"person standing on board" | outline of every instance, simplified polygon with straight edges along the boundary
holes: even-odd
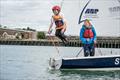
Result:
[[[83,45],[84,51],[84,55],[85,57],[90,56],[94,56],[95,54],[95,48],[94,44],[96,44],[96,32],[93,26],[87,18],[84,22],[84,24],[83,24],[81,29],[80,32],[80,39],[82,42],[84,46]]]
[[[63,16],[63,15],[60,14],[61,9],[60,6],[55,6],[52,8],[53,14],[51,20],[50,26],[48,31],[49,35],[51,33],[51,29],[54,23],[55,23],[56,27],[55,29],[56,29],[55,35],[60,39],[61,39],[64,44],[66,45],[67,41],[68,43],[66,36],[65,37],[64,33],[66,30],[66,22]]]

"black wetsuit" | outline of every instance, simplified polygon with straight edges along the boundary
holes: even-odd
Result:
[[[61,32],[62,29],[57,29],[55,33],[56,36],[61,39],[64,44],[65,44],[65,46],[68,41],[66,39],[66,35],[65,37],[64,33]]]

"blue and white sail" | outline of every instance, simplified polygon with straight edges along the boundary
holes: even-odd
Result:
[[[80,26],[84,23],[80,23],[82,20],[89,19],[91,20],[91,22],[95,28],[98,36],[120,36],[120,26],[119,28],[120,24],[120,1],[118,0],[74,0],[76,1],[68,0],[64,0],[64,2],[62,8],[62,13],[64,13],[64,15],[67,20],[68,25],[67,32],[65,33],[70,34],[71,34],[71,32],[75,35],[79,35],[79,29],[82,27]],[[79,23],[81,24],[78,24]]]

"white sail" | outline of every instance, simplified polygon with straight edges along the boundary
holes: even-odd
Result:
[[[98,36],[120,36],[120,1],[118,0],[91,0],[83,12],[81,19],[82,20],[86,19],[86,18],[91,20],[92,23],[96,30]],[[81,13],[83,9],[89,0],[64,0],[64,2],[62,8],[62,14],[63,12],[65,17],[66,17],[68,25],[67,32],[69,34],[71,34],[72,31],[74,35],[79,35],[79,31],[81,27],[82,23],[79,25],[78,26],[78,21]]]

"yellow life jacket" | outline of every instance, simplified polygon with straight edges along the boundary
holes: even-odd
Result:
[[[53,17],[52,15],[54,22],[55,20],[56,29],[63,29],[64,25],[63,17],[59,15],[54,15]]]

